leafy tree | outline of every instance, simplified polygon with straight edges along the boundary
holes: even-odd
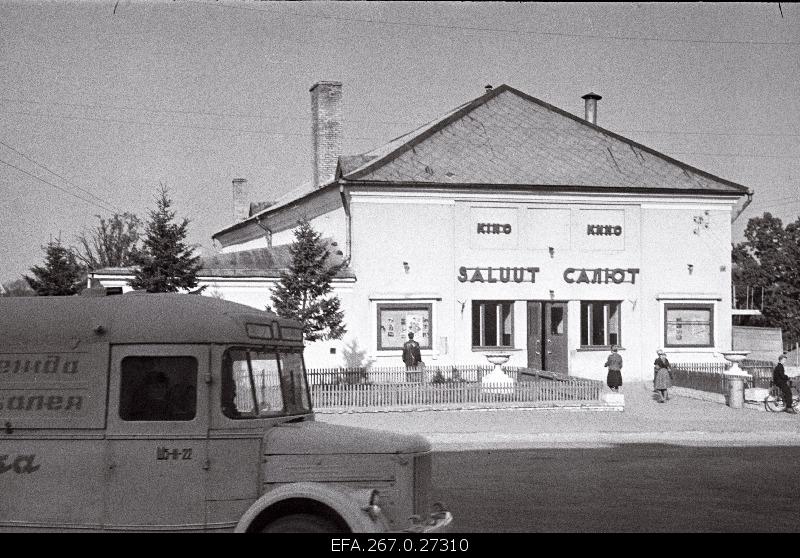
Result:
[[[294,233],[295,240],[289,249],[292,259],[288,269],[282,272],[278,283],[273,290],[271,299],[276,313],[282,317],[292,318],[302,322],[304,338],[309,341],[324,339],[340,339],[346,331],[343,321],[343,314],[338,296],[329,296],[332,291],[331,281],[338,271],[344,267],[345,263],[329,264],[330,253],[321,239],[321,235],[313,229],[306,219],[301,219]]]
[[[35,266],[30,269],[35,277],[24,276],[25,282],[40,296],[76,295],[85,287],[86,270],[78,261],[73,251],[61,245],[60,241],[51,241],[46,247],[42,247],[45,251],[45,266]]]
[[[185,219],[180,223],[174,223],[175,212],[170,210],[172,202],[169,198],[166,185],[161,184],[156,209],[150,211],[142,248],[131,255],[133,262],[137,267],[129,285],[135,289],[141,289],[151,293],[168,292],[177,292],[181,289],[192,289],[198,285],[197,273],[201,267],[200,257],[193,255],[193,251],[185,242],[189,220]]]
[[[761,217],[754,217],[749,220],[744,234],[745,241],[734,246],[732,254],[733,266],[733,285],[764,287],[764,298],[761,318],[751,321],[751,325],[761,325],[771,327],[780,327],[783,332],[784,343],[792,345],[800,340],[800,218],[784,227],[780,219],[767,212]]]
[[[28,283],[24,278],[22,278],[3,284],[2,295],[8,297],[31,296],[36,296],[36,292],[32,290]]]
[[[120,267],[131,266],[135,264],[134,257],[141,236],[140,232],[141,220],[135,215],[127,212],[122,214],[117,213],[107,220],[98,215],[99,223],[91,232],[89,236],[83,233],[77,237],[81,248],[77,255],[90,269],[95,270],[108,267]]]

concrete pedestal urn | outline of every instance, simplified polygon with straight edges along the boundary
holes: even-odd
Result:
[[[490,393],[509,394],[514,392],[515,381],[504,372],[502,366],[510,359],[510,354],[499,352],[492,352],[484,354],[488,361],[495,366],[492,372],[486,375],[482,379],[482,391]]]
[[[744,404],[744,381],[753,378],[750,374],[740,368],[739,363],[744,360],[750,351],[723,351],[722,354],[732,364],[729,369],[724,372],[727,377],[729,386],[728,405],[733,408],[742,408]]]

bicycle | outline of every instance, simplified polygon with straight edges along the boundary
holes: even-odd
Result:
[[[771,412],[782,412],[786,408],[781,388],[774,384],[774,382],[770,382],[769,392],[764,401],[766,409]],[[790,390],[792,394],[792,408],[796,410],[800,407],[800,393],[792,380],[790,380],[789,383]]]

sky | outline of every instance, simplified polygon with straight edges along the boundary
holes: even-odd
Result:
[[[132,212],[145,219],[154,206],[159,184],[166,184],[178,219],[190,219],[188,240],[203,253],[215,253],[211,235],[233,223],[232,179],[247,178],[255,201],[268,201],[312,178],[310,86],[331,79],[343,83],[343,155],[367,152],[483,94],[485,85],[506,84],[583,118],[585,93],[599,93],[597,124],[693,166],[753,189],[753,201],[733,225],[733,242],[740,242],[748,219],[768,211],[788,223],[800,216],[800,5],[788,3],[683,3],[257,2],[176,1],[0,2],[0,282],[14,281],[45,260],[43,248],[52,238],[75,247],[77,235],[117,212]]]

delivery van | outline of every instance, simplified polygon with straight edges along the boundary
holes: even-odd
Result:
[[[443,531],[451,526],[452,514],[430,500],[431,448],[423,437],[315,422],[303,358],[303,338],[300,324],[247,306],[200,295],[130,293],[116,296],[0,298],[0,531],[171,531],[316,532]]]

